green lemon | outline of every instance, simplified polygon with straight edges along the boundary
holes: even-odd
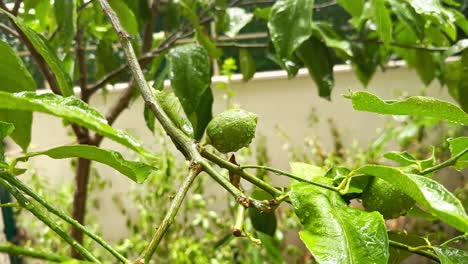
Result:
[[[366,211],[377,211],[381,213],[385,219],[393,219],[405,214],[409,210],[414,206],[415,202],[412,198],[400,190],[396,188],[386,181],[380,178],[374,177],[363,192],[362,199],[363,205]]]
[[[250,144],[255,135],[257,120],[257,115],[253,113],[240,109],[231,109],[216,115],[210,122],[207,127],[207,139],[209,143],[222,153],[234,152]]]

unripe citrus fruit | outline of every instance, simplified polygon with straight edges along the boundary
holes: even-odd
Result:
[[[223,153],[234,152],[250,144],[255,135],[257,120],[257,115],[253,113],[240,109],[231,109],[216,115],[210,122],[207,127],[207,141],[219,151]]]
[[[366,211],[377,211],[381,213],[385,219],[393,219],[405,214],[409,210],[414,206],[415,202],[412,198],[400,190],[396,188],[386,181],[380,178],[374,177],[363,192],[362,199],[363,205]]]

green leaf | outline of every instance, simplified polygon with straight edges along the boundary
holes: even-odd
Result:
[[[301,239],[311,252],[317,262],[322,263],[387,263],[388,255],[388,239],[383,217],[377,212],[368,213],[357,209],[348,207],[339,194],[329,190],[305,183],[300,182],[296,182],[291,185],[290,197],[296,214],[299,218],[304,227],[299,233]],[[313,171],[298,170],[292,167],[292,172],[302,177],[310,177]]]
[[[441,264],[452,264],[465,263],[468,259],[468,252],[460,249],[444,246],[435,246],[433,248],[439,258]]]
[[[371,0],[372,18],[377,27],[377,31],[381,39],[383,40],[384,44],[388,45],[392,40],[392,23],[389,10],[385,7],[385,0]]]
[[[454,44],[447,50],[444,53],[444,57],[448,57],[454,55],[463,51],[467,49],[468,47],[468,39],[461,39]]]
[[[298,48],[297,53],[298,57],[302,60],[308,69],[309,74],[316,84],[317,85],[320,97],[323,97],[330,100],[331,91],[334,85],[333,68],[333,59],[330,54],[328,49],[323,42],[314,37],[311,37],[306,41]]]
[[[202,96],[198,106],[197,107],[195,112],[188,116],[189,119],[193,126],[194,138],[199,141],[202,137],[206,127],[212,118],[212,114],[213,96],[212,92],[209,87]]]
[[[374,74],[381,60],[380,50],[380,46],[377,44],[368,43],[370,44],[356,43],[352,43],[351,46],[352,52],[354,56],[351,59],[352,65],[357,77],[361,83],[366,87]]]
[[[239,50],[239,57],[240,69],[242,73],[243,77],[243,80],[246,81],[250,80],[254,75],[256,71],[256,66],[255,61],[247,49],[241,48]]]
[[[0,121],[0,164],[4,162],[4,152],[3,139],[8,136],[13,132],[15,128],[13,124]]]
[[[74,97],[64,97],[53,94],[45,94],[39,95],[32,92],[10,93],[0,92],[0,109],[10,109],[45,113],[56,116],[68,121],[82,126],[94,131],[103,136],[130,148],[147,157],[152,157],[153,155],[144,149],[142,145],[135,139],[123,131],[112,128],[107,121],[99,112],[82,101]]]
[[[143,116],[144,114],[145,123],[150,131],[154,134],[155,128],[155,117],[151,110],[146,106],[144,108]]]
[[[72,82],[64,67],[62,63],[59,59],[56,54],[50,46],[48,41],[17,18],[9,13],[0,9],[0,13],[3,13],[10,17],[22,32],[28,39],[41,56],[43,57],[54,74],[60,90],[64,96],[68,96],[73,95],[73,87]]]
[[[427,245],[426,240],[422,237],[410,234],[403,232],[391,231],[387,233],[390,240],[405,244],[414,247],[423,246]],[[399,249],[394,247],[390,247],[389,250],[390,255],[388,264],[400,264],[407,258],[413,254],[405,250]]]
[[[338,3],[349,13],[354,17],[358,17],[361,16],[362,13],[364,8],[364,0],[337,0]]]
[[[114,40],[113,39],[104,37],[105,38],[100,39],[95,53],[96,57],[96,78],[99,79],[105,75],[118,67],[119,65],[116,55],[114,53],[112,44]]]
[[[333,48],[339,57],[346,60],[353,55],[350,43],[342,38],[333,28],[330,24],[326,23],[316,22],[312,24],[314,33],[312,34],[315,36],[322,39],[328,47]]]
[[[274,237],[276,230],[277,224],[277,220],[274,211],[266,213],[259,212],[256,208],[248,208],[248,212],[253,228],[258,231],[268,235]],[[255,187],[252,193],[251,197],[258,200],[271,200],[273,197],[269,194],[261,189]]]
[[[442,185],[435,181],[426,177],[414,174],[404,173],[396,168],[379,165],[367,165],[357,170],[356,172],[374,176],[385,180],[411,197],[424,207],[431,213],[437,216],[448,224],[464,232],[468,232],[468,218],[460,201]]]
[[[155,169],[155,168],[144,163],[125,160],[119,152],[104,149],[89,145],[73,145],[71,146],[63,146],[54,148],[44,151],[27,153],[27,155],[17,159],[20,161],[26,161],[31,157],[42,155],[46,155],[54,159],[61,159],[78,157],[95,161],[105,164],[113,168],[134,181],[138,183],[144,182],[147,178]]]
[[[224,31],[225,35],[231,38],[234,38],[238,34],[240,30],[248,24],[253,18],[253,14],[249,13],[246,12],[245,9],[237,7],[233,7],[231,8],[227,8],[226,11]]]
[[[57,24],[58,25],[56,38],[59,43],[68,49],[71,45],[75,35],[77,25],[76,24],[77,19],[76,0],[56,0],[54,3],[54,12]]]
[[[193,129],[189,121],[186,116],[180,113],[182,107],[177,97],[173,93],[168,90],[164,90],[160,91],[155,91],[155,96],[157,101],[162,108],[174,124],[179,128],[186,134],[191,137],[193,137]],[[153,113],[150,111],[152,116],[154,117]]]
[[[449,144],[450,148],[451,156],[453,157],[457,155],[463,151],[468,148],[468,137],[459,137],[457,138],[451,138],[447,140]],[[455,166],[456,169],[461,170],[467,167],[468,167],[468,153],[465,154],[459,158],[457,160],[454,166]]]
[[[413,96],[401,101],[384,101],[372,94],[367,92],[353,92],[346,97],[352,100],[352,105],[355,110],[371,112],[383,114],[396,115],[406,115],[427,117],[431,117],[440,120],[445,120],[466,125],[468,125],[468,115],[458,107],[451,103],[433,98],[421,96]]]
[[[415,68],[420,78],[427,87],[432,81],[435,77],[436,71],[436,64],[433,57],[431,52],[422,50],[417,50],[413,52],[415,53],[415,55],[413,65]]]
[[[138,22],[133,12],[126,3],[125,1],[121,0],[108,0],[108,1],[110,5],[117,15],[125,30],[130,34],[136,36],[139,34],[138,29]]]
[[[468,49],[465,49],[462,54],[461,59],[461,66],[460,79],[458,83],[458,101],[461,107],[465,112],[466,113],[468,113]]]
[[[314,2],[313,0],[280,0],[273,5],[268,22],[268,28],[276,51],[279,56],[280,60],[289,59],[296,49],[311,36],[312,32],[311,20]]]
[[[406,152],[402,152],[392,151],[384,154],[383,156],[388,159],[395,161],[401,165],[401,166],[405,166],[416,165],[418,170],[420,171],[430,167],[434,166],[435,160],[434,155],[424,160],[419,160],[414,157],[410,154]]]
[[[422,18],[415,12],[413,8],[406,3],[398,0],[390,0],[389,2],[394,13],[395,13],[399,20],[406,24],[407,28],[414,34],[416,35],[418,39],[422,39],[424,34],[424,22]],[[394,30],[397,31],[399,30]]]
[[[1,82],[0,91],[4,91],[10,93],[22,91],[34,91],[36,88],[36,84],[33,78],[23,63],[23,62],[12,48],[6,43],[0,40],[0,78]],[[25,152],[30,144],[31,139],[32,117],[32,113],[13,109],[11,110],[0,110],[0,121],[4,121],[8,123],[12,123],[16,128],[11,135],[11,137]]]
[[[262,8],[260,7],[256,7],[254,11],[254,16],[261,19],[268,21],[270,15],[271,9],[271,7],[266,7]]]
[[[211,76],[210,60],[206,51],[203,47],[195,44],[188,44],[171,49],[167,55],[167,59],[169,66],[169,77],[172,87],[182,106],[194,129],[196,138],[202,135],[207,123],[206,120],[211,118],[212,96],[210,88]]]
[[[285,262],[281,253],[281,245],[276,238],[266,234],[260,232],[256,234],[262,243],[262,246],[265,250],[267,258],[274,264],[283,264],[287,262]]]

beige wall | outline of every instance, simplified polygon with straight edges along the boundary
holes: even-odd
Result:
[[[338,120],[337,125],[343,133],[343,140],[347,145],[355,141],[365,144],[375,137],[377,128],[381,128],[390,117],[354,111],[349,100],[343,98],[341,94],[347,93],[348,89],[357,90],[363,89],[347,66],[337,66],[335,70],[336,85],[331,102],[318,97],[315,85],[303,69],[295,79],[288,80],[284,72],[270,72],[257,74],[253,80],[247,83],[240,82],[241,77],[236,75],[232,84],[235,94],[234,102],[239,104],[245,109],[257,113],[259,117],[258,132],[266,136],[270,156],[274,166],[288,170],[288,153],[282,150],[284,142],[278,138],[275,127],[279,125],[287,130],[294,144],[302,144],[305,136],[318,136],[326,148],[332,147],[327,118]],[[105,227],[104,236],[113,240],[126,235],[126,231],[114,232],[118,230],[124,230],[124,220],[115,216],[116,209],[110,198],[113,192],[124,196],[131,182],[111,169],[100,164],[96,165],[100,174],[112,179],[112,190],[99,194],[101,201],[100,221]],[[410,96],[419,94],[423,86],[414,72],[404,67],[392,67],[384,73],[378,72],[367,89],[386,99],[393,99],[399,90],[406,91]],[[33,138],[30,150],[39,150],[72,142],[74,137],[68,136],[59,119],[42,114],[34,113]],[[157,152],[156,141],[146,127],[142,116],[143,106],[140,98],[120,116],[115,125],[116,127],[130,131]],[[32,158],[32,165],[40,175],[50,179],[51,184],[59,185],[74,179],[69,160],[54,160],[44,157]],[[99,95],[90,104],[103,111],[119,97],[121,90],[116,89],[110,91],[106,99]],[[427,95],[450,100],[445,89],[441,89],[435,82],[427,91]],[[214,113],[221,112],[227,103],[222,99],[223,91],[213,88],[215,96]],[[312,108],[316,108],[316,113],[321,119],[320,124],[311,129],[307,125],[307,118]],[[105,140],[102,147],[125,151],[127,157],[131,157],[131,153],[109,140]],[[19,151],[11,143],[10,154]],[[223,78],[214,78],[218,81]]]

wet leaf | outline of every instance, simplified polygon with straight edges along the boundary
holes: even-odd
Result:
[[[418,203],[425,207],[428,211],[455,228],[464,232],[468,232],[468,217],[460,201],[450,192],[443,186],[437,182],[429,178],[415,174],[405,173],[396,168],[379,165],[367,165],[357,170],[356,172],[378,177],[390,183],[414,199]]]
[[[313,0],[280,0],[274,4],[271,10],[268,23],[268,27],[275,50],[279,56],[280,60],[289,59],[295,50],[312,35],[312,30],[311,21],[314,2]]]
[[[0,92],[0,109],[10,109],[34,112],[40,112],[56,116],[73,123],[80,125],[96,132],[101,135],[132,149],[145,156],[149,157],[154,156],[142,147],[143,146],[135,139],[123,131],[112,128],[107,121],[99,112],[82,101],[74,97],[64,97],[53,94],[45,94],[39,95],[33,92],[10,93]]]
[[[233,7],[231,8],[227,8],[226,10],[224,30],[225,31],[225,35],[231,38],[234,38],[239,33],[241,29],[247,25],[253,18],[253,14],[249,13],[246,12],[245,9],[237,7]]]
[[[300,237],[314,256],[315,260],[319,263],[387,263],[388,255],[388,239],[383,217],[379,213],[375,212],[371,213],[348,207],[339,194],[329,190],[302,182],[294,182],[291,186],[290,197],[296,213],[304,227],[299,233]],[[292,167],[293,173],[304,178],[308,178],[317,173],[313,170],[307,172],[307,166],[295,163]],[[326,180],[330,181],[330,179],[319,176],[321,180]],[[318,180],[318,176],[313,179]]]
[[[468,114],[467,114],[457,106],[449,102],[429,97],[419,96],[412,96],[401,101],[384,101],[369,92],[353,92],[346,97],[352,100],[353,107],[355,110],[371,112],[383,114],[396,115],[406,115],[427,117],[431,117],[440,120],[445,120],[466,125],[468,125]]]
[[[28,153],[25,157],[18,158],[21,161],[27,161],[29,158],[40,155],[46,155],[54,159],[61,159],[78,157],[95,161],[105,164],[113,168],[137,183],[145,182],[146,178],[157,169],[142,162],[138,162],[125,160],[119,152],[104,149],[89,145],[73,145],[71,146],[63,146],[54,148],[44,151]]]
[[[435,246],[434,250],[439,258],[441,264],[452,264],[465,263],[468,259],[468,252],[460,249],[444,246]]]

